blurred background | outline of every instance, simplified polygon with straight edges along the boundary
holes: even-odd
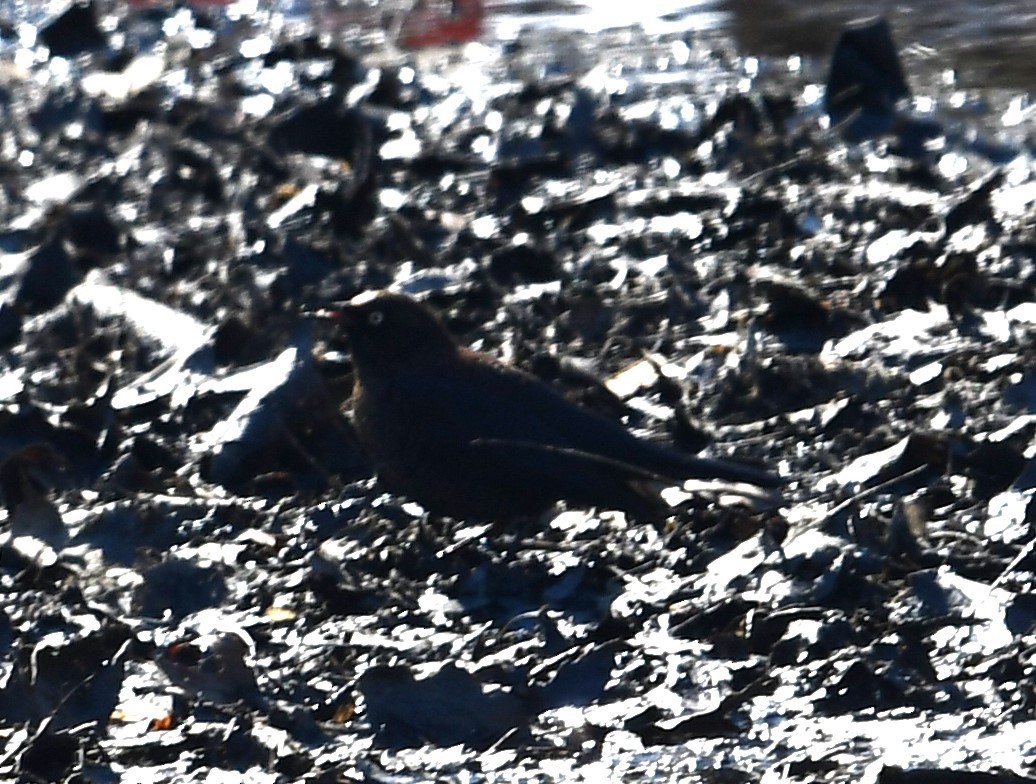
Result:
[[[1036,85],[1036,4],[1030,0],[991,0],[982,3],[963,0],[912,0],[908,2],[863,2],[856,0],[565,0],[240,0],[177,0],[219,14],[256,18],[264,15],[284,21],[317,19],[329,31],[389,29],[419,8],[430,16],[448,17],[471,5],[484,6],[485,16],[480,32],[485,42],[507,42],[533,30],[579,34],[638,27],[649,33],[688,32],[701,37],[715,36],[731,40],[740,54],[780,56],[803,55],[825,58],[845,23],[877,14],[889,18],[909,71],[912,64],[930,65],[933,73],[945,72],[963,87],[1008,89],[1029,91]],[[0,0],[0,42],[10,42],[22,22],[36,23],[76,0]],[[103,7],[174,6],[174,0],[93,0]]]
[[[489,0],[490,28],[509,36],[515,24],[543,23],[584,25],[592,29],[633,24],[677,26],[729,36],[743,54],[826,56],[845,23],[878,14],[890,18],[900,47],[910,50],[915,58],[930,59],[937,68],[956,68],[963,83],[977,87],[1011,87],[1030,91],[1036,84],[1036,4],[1029,0],[992,0],[983,3],[964,0],[911,0],[907,2],[861,2],[857,0],[656,0],[589,0],[583,3],[533,0]]]
[[[1036,4],[1030,0],[991,0],[982,3],[965,0],[912,0],[905,2],[842,0],[555,0],[486,0],[486,34],[498,40],[512,40],[522,28],[539,27],[589,32],[638,25],[657,32],[684,29],[702,34],[729,37],[742,54],[827,56],[841,29],[849,22],[878,14],[890,18],[900,48],[906,50],[907,59],[930,61],[937,70],[956,69],[960,83],[973,87],[1008,87],[1030,91],[1036,84]],[[299,11],[314,0],[281,0]],[[355,7],[358,2],[337,2]]]

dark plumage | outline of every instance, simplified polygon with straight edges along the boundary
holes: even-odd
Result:
[[[669,447],[639,439],[617,423],[573,403],[534,376],[458,345],[438,318],[423,305],[403,295],[376,291],[321,313],[339,324],[349,338],[354,366],[353,422],[383,484],[391,491],[412,498],[434,513],[460,518],[497,520],[539,514],[561,500],[576,506],[620,509],[641,520],[664,518],[668,507],[658,493],[661,488],[689,478],[715,478],[773,487],[780,482],[770,473],[728,461],[697,458]]]

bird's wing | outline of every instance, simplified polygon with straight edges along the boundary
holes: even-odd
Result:
[[[722,459],[696,457],[674,448],[638,438],[619,423],[574,403],[537,378],[520,370],[482,360],[470,360],[450,367],[446,373],[438,369],[408,369],[406,396],[422,421],[422,430],[432,440],[457,449],[478,440],[534,445],[556,450],[555,460],[567,453],[571,461],[577,453],[636,468],[639,472],[676,480],[695,478],[745,482],[764,487],[776,487],[782,484],[779,478],[761,469]]]
[[[594,468],[631,480],[665,483],[670,478],[649,471],[641,467],[603,456],[574,449],[539,443],[524,441],[479,438],[472,441],[471,445],[477,454],[485,457],[494,456],[499,460],[501,455],[506,454],[509,461],[527,463],[537,466],[538,472],[547,472],[561,464],[570,467],[581,466]]]
[[[516,485],[526,487],[539,496],[565,500],[580,506],[591,506],[624,510],[643,520],[665,518],[669,508],[659,495],[659,489],[667,483],[665,478],[626,463],[573,449],[532,442],[491,439],[477,439],[471,443],[469,453],[479,466],[493,466],[494,470],[503,471]]]
[[[450,372],[425,372],[421,369],[410,369],[405,379],[405,396],[413,415],[422,420],[422,429],[446,443],[454,444],[469,443],[477,439],[530,442],[564,447],[572,445],[564,432],[565,425],[564,408],[568,408],[577,416],[582,412],[573,404],[558,396],[535,379],[528,379],[522,374],[501,373],[499,368],[484,368],[479,365],[465,365],[450,368]]]
[[[532,444],[577,452],[633,467],[643,472],[672,479],[699,478],[751,483],[763,487],[776,487],[782,484],[780,478],[762,469],[722,459],[693,456],[672,447],[637,438],[619,423],[574,403],[534,376],[510,367],[473,362],[463,366],[469,387],[483,390],[478,399],[471,401],[473,418],[493,425],[478,432],[470,432],[461,427],[456,433],[467,433],[467,437]]]
[[[482,464],[507,467],[512,476],[520,476],[526,480],[549,484],[564,479],[567,490],[565,496],[571,500],[581,500],[585,505],[609,506],[602,499],[602,495],[612,493],[612,506],[629,510],[632,505],[648,502],[651,511],[640,516],[648,517],[664,508],[657,494],[662,487],[675,484],[674,477],[651,472],[643,467],[578,450],[520,441],[478,439],[472,442],[473,452]],[[772,487],[744,479],[744,470],[754,477],[758,472],[754,468],[711,459],[688,458],[699,464],[699,481],[694,485],[698,490],[719,491],[758,503],[773,504],[781,498]],[[738,476],[730,479],[731,468]]]

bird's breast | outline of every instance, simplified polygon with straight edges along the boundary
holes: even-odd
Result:
[[[380,479],[390,490],[411,495],[416,481],[436,463],[436,452],[441,446],[436,444],[423,423],[426,416],[420,401],[404,380],[394,384],[357,384],[353,396],[353,423],[361,444],[373,463]]]

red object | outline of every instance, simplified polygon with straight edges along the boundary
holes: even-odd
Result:
[[[403,20],[398,37],[399,45],[406,48],[417,48],[465,43],[476,39],[481,35],[485,16],[485,0],[453,0],[450,12],[441,10],[447,3],[425,0],[417,0]],[[202,6],[223,6],[231,4],[235,0],[185,0],[189,5]],[[163,4],[167,0],[123,0],[131,6],[150,6]]]
[[[433,9],[427,7],[425,3],[419,1],[403,21],[399,37],[399,45],[408,48],[416,48],[463,43],[477,39],[481,34],[485,11],[484,0],[454,0],[452,13],[444,15]]]

